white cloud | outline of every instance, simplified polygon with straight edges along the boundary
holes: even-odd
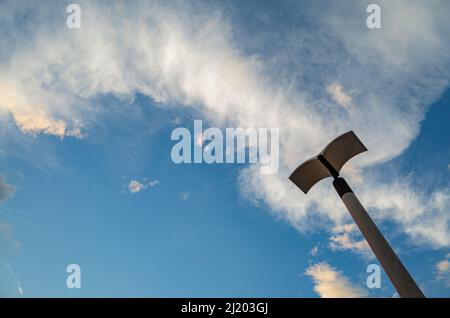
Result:
[[[131,180],[128,185],[128,188],[131,193],[135,193],[139,192],[144,189],[145,189],[146,186],[138,181],[136,180]]]
[[[417,136],[428,106],[448,87],[450,21],[439,7],[447,5],[445,1],[382,1],[384,28],[369,32],[360,16],[365,9],[363,4],[329,4],[326,11],[307,11],[318,22],[313,28],[278,31],[274,30],[270,39],[264,31],[245,39],[242,32],[234,32],[232,23],[217,9],[206,5],[180,4],[175,6],[142,2],[125,10],[117,3],[102,4],[82,2],[83,21],[82,28],[76,31],[54,25],[60,19],[54,19],[55,9],[40,7],[37,18],[24,26],[13,20],[23,14],[23,8],[13,2],[4,5],[0,25],[5,35],[14,37],[7,50],[2,43],[0,66],[0,84],[14,95],[0,99],[0,113],[9,114],[20,129],[30,134],[45,133],[61,137],[69,135],[82,136],[103,115],[94,102],[97,96],[109,93],[128,102],[137,92],[149,96],[163,107],[173,106],[194,108],[215,126],[280,127],[280,172],[275,175],[260,175],[258,167],[252,166],[243,170],[240,176],[241,189],[250,199],[265,202],[276,213],[289,221],[300,230],[308,230],[317,225],[316,219],[328,219],[329,228],[348,222],[348,215],[328,183],[320,183],[306,197],[286,179],[300,162],[316,153],[333,137],[350,129],[354,130],[369,148],[369,152],[352,161],[352,175],[365,179],[356,192],[377,220],[392,219],[418,244],[426,244],[438,247],[450,245],[449,219],[439,200],[447,207],[446,189],[437,189],[429,200],[403,179],[386,183],[364,169],[387,161],[401,154]],[[356,105],[351,112],[342,112],[342,107],[330,102],[326,90],[329,83],[336,83],[331,93],[341,105],[351,102]],[[270,43],[270,54],[256,46],[249,50],[244,44],[251,40],[255,43]],[[33,28],[33,33],[20,27]]]
[[[352,100],[351,96],[346,93],[343,88],[339,83],[332,83],[327,87],[327,91],[335,102],[342,106],[346,109],[352,104]]]
[[[29,101],[27,96],[25,96],[19,92],[11,85],[5,84],[0,80],[0,110],[5,110],[9,112],[18,128],[24,133],[34,135],[39,133],[57,136],[61,138],[68,136],[79,138],[83,137],[80,124],[77,120],[73,120],[73,127],[69,129],[67,123],[61,119],[56,119],[51,115],[50,111],[46,109],[45,105],[39,105],[37,101],[31,102]]]
[[[330,248],[333,250],[349,250],[354,252],[359,253],[367,257],[372,257],[372,253],[367,243],[363,237],[360,234],[356,224],[352,223],[347,224],[335,226],[332,230],[332,234],[330,237]]]
[[[361,199],[369,210],[379,219],[390,219],[401,225],[401,229],[410,237],[413,244],[425,246],[430,246],[434,248],[444,247],[450,245],[450,232],[449,227],[450,217],[448,210],[450,203],[450,189],[437,190],[431,194],[421,193],[420,189],[416,189],[408,182],[404,180],[402,181],[379,185],[365,185],[362,190]]]
[[[159,184],[159,180],[150,181],[145,183],[142,183],[136,180],[131,180],[128,184],[127,186],[128,190],[132,193],[137,193],[142,191],[148,188],[149,187],[153,187]]]
[[[322,298],[352,298],[367,297],[367,293],[361,288],[352,284],[343,274],[325,262],[321,262],[310,266],[304,273],[314,281],[314,291]]]
[[[318,246],[314,246],[310,251],[309,253],[311,256],[315,256],[317,255],[319,250]]]
[[[449,272],[450,270],[450,261],[449,261],[446,259],[441,261],[436,264],[436,268],[438,272],[438,275],[443,275]]]
[[[450,254],[447,254],[444,259],[436,263],[435,266],[436,273],[435,274],[437,279],[440,280],[444,280],[449,287],[450,287]]]

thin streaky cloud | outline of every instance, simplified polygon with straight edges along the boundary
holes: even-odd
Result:
[[[437,8],[447,5],[445,1],[380,1],[380,6],[389,14],[384,16],[384,25],[391,26],[368,33],[364,23],[355,28],[365,9],[363,4],[330,3],[325,10],[309,10],[308,14],[322,23],[307,28],[274,29],[270,39],[262,32],[245,37],[221,9],[213,4],[195,7],[193,3],[170,4],[138,2],[121,15],[119,3],[83,3],[83,25],[76,36],[69,36],[70,29],[57,27],[52,19],[55,8],[23,8],[14,2],[6,2],[2,14],[20,18],[37,9],[45,23],[40,23],[35,32],[23,32],[20,24],[13,26],[9,20],[2,21],[0,26],[17,39],[9,48],[2,50],[4,57],[1,62],[0,88],[7,93],[0,100],[0,107],[22,132],[33,134],[41,133],[62,137],[95,133],[95,122],[102,122],[102,114],[94,100],[98,95],[111,94],[124,101],[130,100],[138,93],[148,96],[162,107],[170,108],[174,106],[198,110],[213,126],[228,125],[239,127],[282,127],[280,172],[275,175],[261,175],[257,166],[242,168],[239,179],[242,193],[252,200],[262,202],[300,231],[324,227],[328,230],[349,220],[345,210],[335,208],[336,197],[332,196],[325,184],[321,184],[305,198],[287,179],[297,165],[342,132],[354,130],[371,151],[352,161],[354,172],[364,178],[365,184],[358,189],[368,208],[380,220],[394,221],[413,243],[433,247],[448,247],[450,243],[449,216],[445,209],[425,197],[402,176],[393,181],[379,181],[378,175],[367,172],[367,168],[386,162],[402,154],[416,138],[420,131],[420,125],[429,107],[448,86],[449,49],[450,23],[444,11]],[[351,91],[352,111],[343,113],[342,106],[330,101],[327,83],[337,83],[331,91],[338,102],[348,104]],[[256,47],[250,51],[245,43],[266,43],[270,40],[270,53]],[[432,198],[448,191],[448,186],[433,189]],[[332,222],[318,223],[310,216],[318,214]],[[403,218],[403,207],[414,212]],[[387,196],[372,196],[381,188]],[[195,20],[189,15],[193,7],[197,8]],[[340,59],[330,58],[331,53],[336,54]],[[414,16],[414,24],[410,23],[409,16]],[[136,191],[143,190],[136,184]]]

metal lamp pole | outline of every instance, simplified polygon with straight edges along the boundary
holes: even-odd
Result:
[[[306,194],[313,185],[322,179],[331,176],[334,178],[333,185],[353,219],[397,291],[400,297],[411,298],[421,298],[425,297],[424,295],[380,231],[345,180],[339,176],[339,172],[344,164],[350,159],[360,153],[368,150],[354,133],[350,131],[336,138],[327,145],[320,154],[306,161],[297,168],[288,178]]]

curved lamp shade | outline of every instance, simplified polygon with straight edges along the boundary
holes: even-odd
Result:
[[[334,175],[336,177],[345,163],[353,157],[368,150],[352,130],[341,135],[333,140],[322,150],[320,154],[306,161],[302,164],[290,175],[289,179],[301,189],[306,194],[314,184],[323,179]]]

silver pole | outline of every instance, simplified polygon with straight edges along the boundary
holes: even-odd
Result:
[[[403,298],[424,298],[424,295],[398,257],[395,253],[374,222],[362,205],[345,180],[341,176],[334,179],[333,184],[340,197],[374,253],[389,278],[399,294]]]

